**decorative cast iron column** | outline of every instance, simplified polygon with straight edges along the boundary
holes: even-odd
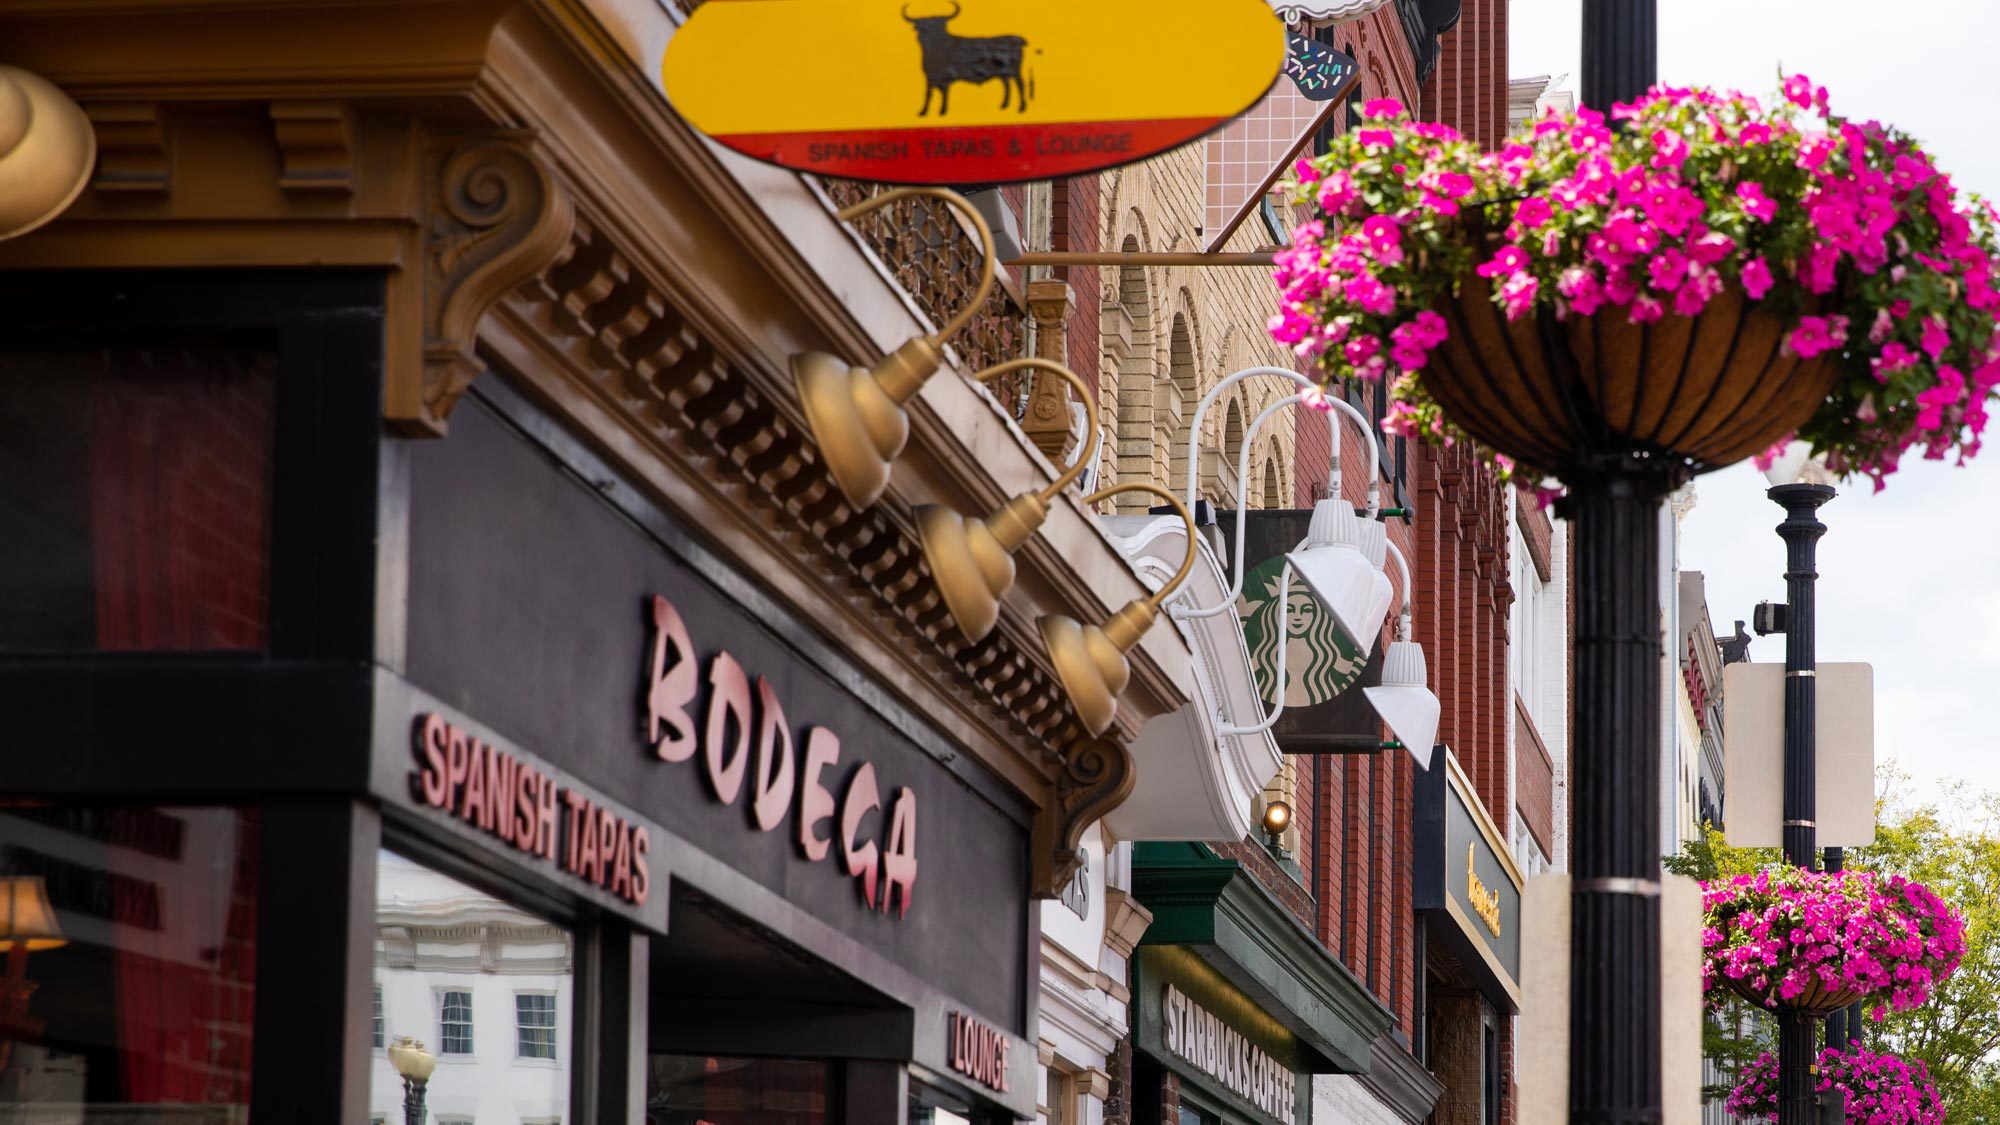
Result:
[[[1575,1125],[1647,1125],[1661,1121],[1659,934],[1660,930],[1659,779],[1662,639],[1658,599],[1660,502],[1682,482],[1685,470],[1630,452],[1564,478],[1578,538],[1576,665],[1573,705],[1574,805],[1569,1119]],[[1583,7],[1582,96],[1586,105],[1608,113],[1614,102],[1632,101],[1657,81],[1656,0],[1587,0]]]
[[[1786,673],[1784,701],[1784,779],[1782,836],[1787,863],[1810,870],[1817,865],[1816,830],[1816,546],[1827,529],[1815,512],[1837,494],[1831,486],[1799,483],[1772,487],[1766,495],[1784,508],[1788,517],[1776,528],[1787,547]],[[1785,1009],[1779,1015],[1780,1078],[1779,1125],[1813,1125],[1816,1115],[1812,1070],[1818,1053],[1817,1016],[1799,1009]]]
[[[1574,808],[1570,1062],[1570,1120],[1589,1125],[1634,1125],[1661,1121],[1659,934],[1660,930],[1659,778],[1662,639],[1658,590],[1661,501],[1682,481],[1682,475],[1630,457],[1588,477],[1570,477],[1566,513],[1574,522],[1578,545],[1573,746]]]

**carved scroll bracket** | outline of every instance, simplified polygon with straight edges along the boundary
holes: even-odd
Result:
[[[1081,842],[1084,831],[1127,798],[1135,783],[1134,762],[1127,747],[1106,739],[1078,737],[1065,747],[1052,801],[1042,809],[1036,820],[1033,854],[1033,892],[1039,897],[1058,897],[1082,863]]]
[[[488,310],[510,290],[541,275],[567,253],[575,220],[570,198],[521,135],[510,133],[461,142],[441,150],[428,190],[423,253],[423,330],[421,387],[391,387],[385,403],[388,421],[408,434],[442,436],[453,407],[486,365],[476,354],[477,327]]]

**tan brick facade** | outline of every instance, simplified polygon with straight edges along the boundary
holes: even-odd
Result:
[[[1104,484],[1147,480],[1180,491],[1188,480],[1187,439],[1197,403],[1225,374],[1254,365],[1293,366],[1291,353],[1269,340],[1265,326],[1276,310],[1275,293],[1265,270],[1249,268],[1126,266],[1099,270],[1098,300],[1101,319],[1100,401],[1106,405],[1100,469]],[[1206,156],[1197,144],[1100,177],[1102,246],[1127,251],[1199,251]],[[1217,401],[1205,418],[1194,467],[1199,495],[1233,508],[1236,463],[1248,426],[1264,405],[1291,393],[1275,380],[1250,380]],[[1272,419],[1250,444],[1250,506],[1290,506],[1294,492],[1294,425],[1289,418]],[[1252,251],[1270,243],[1268,232],[1254,219],[1238,231],[1226,249]],[[1151,504],[1144,495],[1120,498],[1126,510],[1143,510]]]

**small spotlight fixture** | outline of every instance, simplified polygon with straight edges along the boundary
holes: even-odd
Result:
[[[1289,804],[1282,800],[1272,800],[1266,804],[1262,818],[1262,826],[1267,838],[1267,846],[1275,858],[1282,860],[1287,857],[1282,844],[1283,835],[1290,827],[1292,820],[1292,810]]]

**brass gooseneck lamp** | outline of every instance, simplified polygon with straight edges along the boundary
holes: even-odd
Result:
[[[898,187],[837,212],[840,221],[849,222],[904,198],[921,196],[939,199],[961,213],[978,233],[984,254],[979,285],[971,300],[933,335],[913,338],[871,367],[854,367],[838,357],[818,352],[793,355],[791,365],[807,420],[827,469],[846,499],[863,509],[874,503],[887,487],[891,464],[907,442],[908,421],[904,406],[940,367],[943,343],[966,326],[988,297],[994,280],[996,256],[993,235],[984,217],[965,197],[944,188]]]
[[[1160,607],[1185,581],[1196,563],[1198,547],[1197,530],[1186,506],[1170,491],[1149,483],[1130,483],[1111,486],[1082,499],[1088,505],[1123,493],[1146,492],[1163,499],[1185,523],[1188,551],[1178,571],[1152,595],[1131,601],[1102,625],[1085,626],[1064,615],[1044,615],[1039,627],[1058,677],[1086,731],[1095,738],[1112,725],[1117,699],[1129,682],[1130,668],[1126,655],[1159,617]]]
[[[96,136],[86,113],[56,85],[37,75],[14,66],[0,66],[0,241],[25,234],[55,219],[86,189],[96,156]]]
[[[1086,433],[1093,436],[1072,462],[1042,491],[1018,495],[984,519],[971,520],[943,505],[922,505],[914,512],[922,550],[947,607],[966,640],[977,642],[989,634],[997,622],[1000,599],[1015,581],[1015,565],[1011,555],[1046,522],[1050,504],[1083,473],[1093,457],[1099,422],[1097,403],[1079,376],[1060,364],[1035,357],[1003,362],[972,377],[980,382],[1027,367],[1048,371],[1069,382],[1086,411]]]

